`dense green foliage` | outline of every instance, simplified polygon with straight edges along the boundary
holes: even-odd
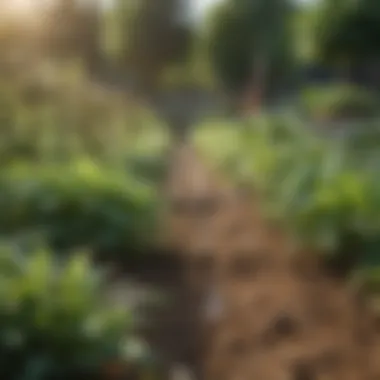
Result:
[[[380,33],[380,7],[378,1],[368,0],[351,1],[349,0],[324,0],[320,8],[319,15],[316,19],[316,30],[315,34],[319,56],[331,63],[336,63],[345,65],[352,64],[379,57],[380,47],[379,43]]]
[[[86,156],[98,162],[117,164],[125,163],[127,158],[144,155],[156,157],[163,152],[168,138],[162,125],[145,109],[128,97],[99,88],[90,84],[84,79],[75,75],[72,79],[68,76],[76,73],[75,67],[73,70],[58,70],[53,74],[61,77],[60,82],[46,85],[35,79],[35,83],[21,82],[2,83],[0,97],[0,130],[1,144],[0,149],[1,165],[14,160],[24,160],[38,162],[66,161],[79,156]]]
[[[137,180],[111,168],[102,168],[89,161],[77,161],[63,165],[34,165],[22,164],[3,169],[0,175],[0,201],[1,205],[0,230],[2,234],[15,235],[37,233],[45,237],[52,246],[65,249],[78,246],[90,247],[97,250],[119,252],[127,256],[147,245],[146,236],[152,238],[151,231],[155,207],[155,198],[152,189]]]
[[[209,43],[209,55],[214,68],[217,75],[228,89],[240,91],[245,89],[248,84],[265,76],[266,85],[278,85],[287,73],[292,56],[292,49],[290,41],[290,20],[291,6],[287,1],[268,0],[256,2],[241,0],[228,0],[223,2],[216,8],[209,21],[207,36]],[[261,71],[265,69],[265,74]]]
[[[9,66],[2,59],[0,71],[0,236],[18,247],[12,250],[9,246],[0,248],[0,352],[0,377],[6,379],[29,380],[100,378],[102,371],[115,363],[123,365],[127,355],[131,350],[131,311],[109,304],[108,283],[91,264],[91,260],[85,255],[69,255],[73,248],[87,248],[106,259],[112,259],[121,265],[135,254],[148,251],[155,242],[153,231],[157,206],[157,186],[165,168],[165,151],[169,136],[156,117],[132,97],[109,86],[100,85],[86,71],[88,66],[71,62],[33,61],[26,50],[24,60],[31,65],[30,70],[16,64]],[[43,241],[48,251],[19,252],[19,246]],[[2,57],[7,57],[8,50],[2,46]]]
[[[356,118],[366,118],[375,116],[379,114],[379,102],[376,95],[365,89],[353,86],[339,84],[335,85],[314,87],[303,90],[300,97],[300,107],[302,112],[307,116],[315,120],[326,121],[342,120],[351,121]]]
[[[67,261],[57,261],[49,251],[43,249],[26,252],[21,251],[7,244],[2,244],[0,251],[0,302],[1,306],[0,325],[0,376],[5,379],[21,379],[40,380],[52,378],[59,379],[73,378],[81,373],[97,373],[112,359],[123,359],[123,350],[127,343],[133,327],[130,312],[126,309],[109,305],[104,297],[104,282],[103,275],[93,267],[88,256],[83,254],[77,254]]]
[[[157,202],[155,188],[162,178],[165,167],[165,150],[168,140],[168,135],[158,121],[144,109],[123,95],[98,88],[88,83],[82,73],[71,68],[55,72],[62,76],[61,81],[47,84],[37,80],[31,83],[25,80],[12,83],[2,80],[0,103],[0,201],[2,211],[0,217],[0,235],[12,235],[37,234],[46,238],[49,245],[61,249],[83,246],[127,258],[154,243],[152,231]]]

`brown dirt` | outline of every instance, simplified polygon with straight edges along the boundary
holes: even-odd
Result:
[[[189,355],[199,368],[198,377],[207,380],[326,380],[373,379],[380,378],[380,347],[376,322],[364,299],[351,290],[340,280],[328,277],[318,264],[316,255],[297,251],[289,239],[263,219],[257,200],[240,195],[223,181],[207,171],[193,148],[184,145],[178,149],[167,188],[170,200],[165,230],[170,232],[166,242],[181,252],[185,268],[184,274],[189,293],[193,294],[192,308],[187,310],[191,315],[193,325]]]

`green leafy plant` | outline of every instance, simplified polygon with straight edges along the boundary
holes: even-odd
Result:
[[[73,161],[69,164],[31,165],[23,164],[15,165],[3,170],[0,175],[0,201],[1,205],[0,230],[2,234],[15,236],[33,232],[39,233],[46,238],[49,245],[57,249],[69,249],[75,247],[84,247],[115,254],[131,255],[148,247],[152,240],[152,230],[156,207],[156,197],[153,189],[132,176],[122,171],[98,165],[89,160]]]
[[[343,85],[336,84],[327,86],[318,86],[305,89],[301,94],[300,99],[300,107],[302,112],[313,119],[319,121],[337,121],[341,120],[346,121],[351,119],[373,117],[378,115],[379,102],[376,95],[362,88],[349,85]]]
[[[0,371],[3,379],[31,379],[36,380],[73,378],[81,373],[92,372],[96,373],[111,360],[123,357],[123,348],[131,333],[132,323],[131,314],[127,309],[113,306],[106,302],[103,275],[92,264],[88,255],[80,253],[74,254],[69,260],[57,261],[50,251],[43,249],[24,252],[9,244],[2,244],[0,248],[0,303],[1,307],[0,322]]]

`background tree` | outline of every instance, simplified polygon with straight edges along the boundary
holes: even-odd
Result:
[[[316,20],[315,29],[316,45],[319,59],[324,62],[340,67],[347,75],[348,80],[354,77],[358,79],[364,80],[367,85],[374,83],[378,85],[380,82],[376,77],[377,69],[380,57],[380,3],[375,0],[342,1],[340,0],[325,0],[322,4],[319,15]]]
[[[86,68],[93,74],[103,78],[118,77],[118,81],[123,77],[133,78],[140,88],[145,88],[145,91],[151,91],[162,71],[167,65],[175,61],[185,58],[189,45],[191,33],[188,25],[182,20],[183,0],[141,0],[137,1],[129,0],[119,0],[108,10],[102,9],[99,1],[58,0],[48,15],[50,22],[49,33],[45,33],[44,42],[47,53],[59,58],[79,58],[86,64]]]
[[[86,2],[75,0],[58,0],[51,9],[49,9],[47,14],[50,20],[50,32],[46,37],[46,45],[48,52],[60,58],[67,57],[71,58],[74,56],[81,57],[89,64],[93,64],[96,60],[99,53],[99,42],[101,22],[101,14],[99,2],[95,1],[91,2]]]
[[[228,90],[239,93],[247,88],[247,83],[264,87],[268,90],[279,86],[289,69],[292,55],[292,49],[290,41],[291,31],[291,21],[290,16],[293,9],[290,2],[282,0],[260,0],[256,1],[238,0],[226,0],[216,8],[210,16],[207,34],[211,62],[221,81]]]
[[[141,86],[149,88],[155,85],[165,67],[173,63],[186,58],[191,38],[189,26],[183,19],[183,0],[161,0],[155,1],[142,0],[132,2],[118,1],[114,11],[120,14],[114,19],[117,24],[119,45],[117,57],[118,65],[131,73]]]

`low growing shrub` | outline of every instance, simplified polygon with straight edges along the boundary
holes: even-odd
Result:
[[[362,88],[348,85],[330,85],[328,86],[319,86],[308,88],[302,92],[300,99],[300,104],[301,110],[306,116],[311,118],[316,121],[349,121],[353,119],[361,119],[373,117],[379,115],[379,102],[376,95]]]
[[[162,123],[140,103],[135,99],[117,91],[104,89],[79,76],[74,80],[62,79],[63,73],[57,71],[52,77],[56,79],[50,84],[38,78],[6,82],[0,74],[0,165],[8,164],[20,160],[32,162],[64,162],[84,155],[95,160],[110,163],[124,163],[128,157],[142,153],[155,157],[160,156],[168,143],[168,136]]]
[[[0,249],[0,366],[1,378],[13,380],[26,379],[34,380],[67,379],[86,373],[98,373],[112,360],[123,360],[123,350],[131,335],[132,321],[131,314],[127,309],[113,306],[107,303],[104,291],[104,281],[101,273],[92,266],[89,256],[79,253],[66,260],[57,261],[50,251],[42,249],[24,253],[8,244],[1,244]]]
[[[77,161],[64,165],[30,165],[26,164],[14,165],[3,170],[0,175],[0,234],[15,236],[30,233],[39,233],[46,239],[48,244],[56,249],[69,249],[75,247],[84,247],[99,251],[120,254],[132,254],[144,249],[152,242],[152,233],[156,204],[154,189],[122,171],[100,166],[90,161]]]

